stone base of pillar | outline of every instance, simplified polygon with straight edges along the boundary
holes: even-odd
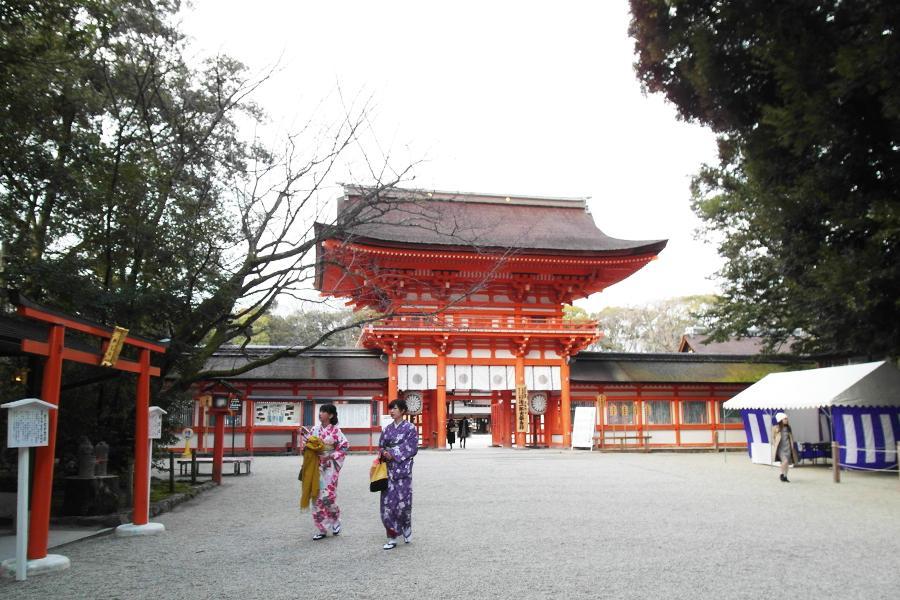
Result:
[[[70,560],[65,556],[53,554],[49,554],[43,558],[27,561],[26,576],[30,576],[35,575],[68,569],[71,565]],[[5,576],[16,577],[16,558],[5,560],[0,565]]]
[[[160,523],[149,523],[142,525],[136,525],[132,523],[129,523],[118,526],[115,531],[115,536],[120,537],[145,536],[160,534],[165,531],[165,526]]]

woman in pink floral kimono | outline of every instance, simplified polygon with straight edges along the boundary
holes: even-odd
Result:
[[[324,444],[324,448],[319,455],[319,493],[314,502],[312,514],[313,521],[318,531],[311,539],[320,540],[326,537],[328,525],[336,537],[341,531],[340,510],[336,502],[336,492],[340,471],[350,444],[338,426],[337,410],[333,404],[326,404],[320,407],[319,418],[320,423],[309,430],[301,428],[301,444],[304,448],[310,436],[317,436]]]

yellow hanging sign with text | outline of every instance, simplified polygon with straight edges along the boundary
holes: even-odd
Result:
[[[129,331],[128,329],[116,326],[111,336],[105,352],[100,363],[102,367],[111,367],[116,363],[118,359]]]

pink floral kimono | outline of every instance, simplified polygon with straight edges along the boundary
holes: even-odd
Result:
[[[326,526],[330,525],[333,531],[340,530],[340,510],[336,502],[336,493],[340,472],[350,444],[338,426],[332,425],[317,425],[312,428],[310,435],[319,437],[325,443],[325,449],[319,456],[319,494],[313,505],[312,516],[314,524],[321,533],[326,533]]]

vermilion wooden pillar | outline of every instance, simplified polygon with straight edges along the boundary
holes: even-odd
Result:
[[[569,357],[564,356],[561,362],[560,376],[561,382],[560,407],[561,409],[561,423],[563,439],[563,447],[567,448],[571,448],[571,435],[572,431],[571,416],[570,377],[570,369],[567,358]]]
[[[149,520],[149,441],[150,355],[150,350],[141,348],[139,356],[140,371],[137,378],[136,408],[135,419],[135,441],[133,495],[133,512],[132,523],[137,526],[146,525]]]
[[[35,448],[34,477],[29,525],[27,558],[30,560],[44,559],[47,555],[51,501],[52,492],[58,410],[48,410],[49,433],[47,446]],[[59,404],[65,332],[65,326],[51,324],[48,337],[48,354],[44,364],[41,393],[41,399],[55,406]]]
[[[446,355],[442,353],[438,355],[437,372],[436,412],[435,420],[437,436],[436,441],[436,447],[442,449],[447,446],[446,434],[447,416],[446,372]]]
[[[388,396],[386,400],[383,404],[383,410],[385,415],[389,414],[389,408],[388,406],[391,401],[398,399],[398,369],[394,353],[388,353]]]
[[[495,395],[492,399],[491,412],[491,426],[492,446],[502,446],[501,407],[502,399]]]
[[[553,436],[556,432],[554,416],[555,416],[555,403],[556,405],[554,394],[548,392],[547,397],[547,405],[546,410],[543,416],[543,431],[546,447],[554,447]]]
[[[245,409],[244,407],[245,413],[244,421],[245,427],[245,450],[249,452],[252,456],[254,445],[255,421],[255,403],[248,398],[244,401]]]
[[[222,475],[222,467],[224,455],[224,432],[225,416],[228,412],[224,410],[215,410],[215,423],[214,444],[213,463],[212,478],[216,484],[221,485]]]
[[[500,406],[500,422],[499,424],[501,428],[501,446],[505,448],[510,448],[512,445],[510,424],[512,412],[511,408],[512,402],[511,397],[512,395],[509,391],[504,392]]]

